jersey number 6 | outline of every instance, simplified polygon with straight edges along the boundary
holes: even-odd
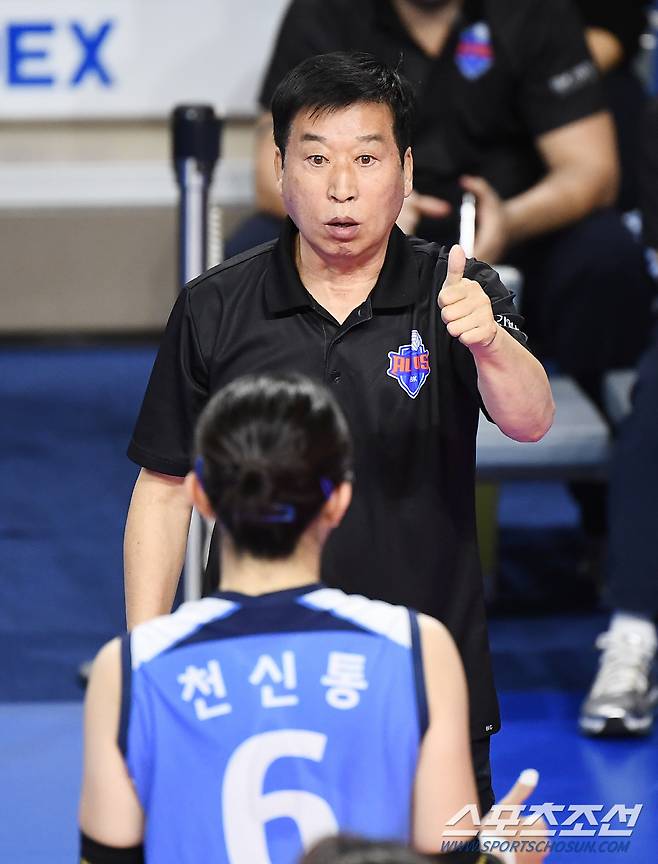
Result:
[[[282,730],[256,735],[243,742],[233,753],[227,765],[222,788],[223,825],[228,857],[231,864],[270,864],[265,831],[266,823],[276,818],[287,817],[293,819],[297,825],[305,849],[322,837],[339,832],[337,822],[330,805],[316,794],[298,790],[282,790],[262,795],[265,773],[276,760],[286,757],[322,761],[328,737],[320,733],[302,730]]]

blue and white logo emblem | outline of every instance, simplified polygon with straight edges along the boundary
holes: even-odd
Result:
[[[412,398],[416,397],[430,373],[429,358],[429,353],[423,344],[422,338],[418,331],[414,329],[411,333],[411,343],[406,345],[400,345],[397,351],[388,351],[389,365],[387,375],[395,379],[403,390]]]
[[[461,33],[455,55],[455,61],[462,75],[469,80],[474,80],[482,76],[492,67],[494,60],[494,55],[490,31],[488,25],[482,21],[464,29]]]

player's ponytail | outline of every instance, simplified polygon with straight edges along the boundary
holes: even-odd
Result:
[[[202,414],[197,427],[195,447],[195,469],[221,524],[230,535],[237,550],[261,558],[282,558],[291,554],[303,532],[319,512],[334,487],[352,475],[352,446],[345,418],[334,400],[325,388],[303,376],[262,376],[245,376],[230,384],[213,397]]]

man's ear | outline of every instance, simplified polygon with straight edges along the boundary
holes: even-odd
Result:
[[[279,193],[282,194],[283,169],[284,170],[283,164],[284,162],[283,156],[279,148],[275,146],[274,159],[274,166],[277,188]]]
[[[405,198],[409,196],[413,190],[413,157],[411,147],[408,147],[405,152],[403,162],[404,184],[404,196]]]
[[[184,481],[186,493],[190,502],[205,518],[214,519],[215,515],[211,504],[195,472],[191,470],[186,476]]]
[[[332,528],[337,527],[342,520],[352,500],[352,482],[343,482],[335,488],[323,508],[323,514]]]

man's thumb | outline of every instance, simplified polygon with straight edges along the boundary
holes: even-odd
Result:
[[[520,804],[526,800],[536,787],[539,779],[539,775],[536,769],[525,769],[519,776],[516,782],[512,788],[499,803],[511,805]]]
[[[451,284],[456,284],[463,278],[466,260],[464,251],[460,245],[456,244],[451,247],[448,259],[448,270],[446,279],[446,283]]]

